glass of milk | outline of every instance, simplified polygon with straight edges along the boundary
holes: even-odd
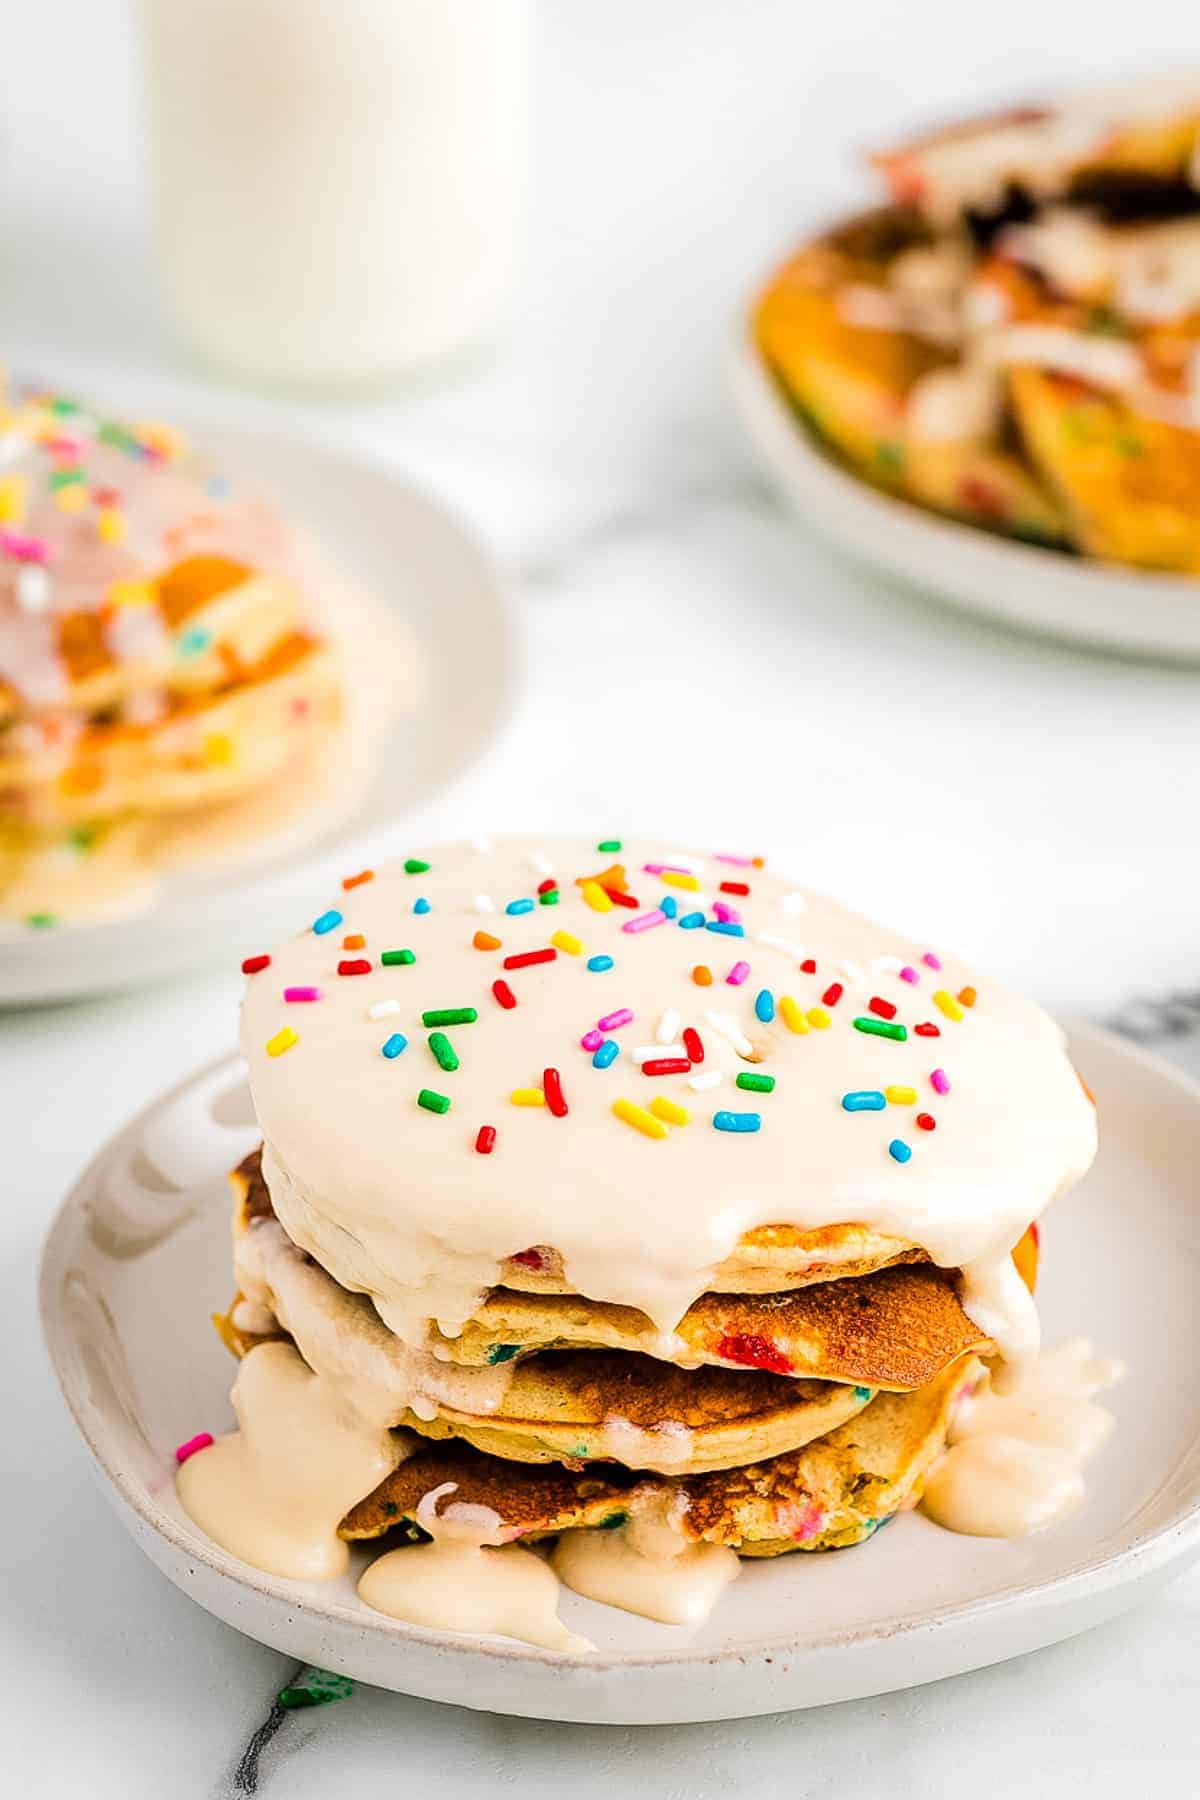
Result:
[[[502,317],[512,276],[524,172],[529,50],[529,0],[141,0],[160,261],[167,297],[182,333],[205,359],[247,379],[345,389],[414,373],[487,335]]]

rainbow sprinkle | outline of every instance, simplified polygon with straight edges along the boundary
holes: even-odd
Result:
[[[720,1110],[713,1114],[712,1123],[716,1130],[727,1133],[743,1134],[754,1133],[761,1129],[761,1115],[755,1112],[735,1112],[727,1110]]]
[[[397,1032],[390,1035],[381,1047],[381,1054],[389,1060],[393,1060],[399,1056],[407,1046],[408,1039],[402,1034]]]
[[[299,1034],[289,1026],[285,1026],[269,1039],[266,1045],[267,1054],[273,1058],[283,1055],[299,1042]]]

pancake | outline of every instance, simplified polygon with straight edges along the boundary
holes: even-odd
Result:
[[[340,1534],[348,1540],[375,1539],[393,1531],[408,1539],[423,1536],[414,1519],[423,1495],[447,1481],[457,1484],[456,1500],[491,1507],[519,1535],[531,1540],[581,1526],[619,1526],[639,1500],[668,1492],[682,1496],[679,1525],[687,1538],[729,1546],[745,1556],[773,1556],[795,1550],[841,1548],[864,1540],[897,1512],[917,1503],[928,1470],[941,1451],[956,1401],[981,1378],[981,1364],[970,1356],[912,1395],[883,1394],[851,1421],[798,1451],[735,1469],[680,1479],[642,1476],[607,1466],[576,1472],[554,1467],[521,1468],[458,1444],[420,1449],[344,1517]]]

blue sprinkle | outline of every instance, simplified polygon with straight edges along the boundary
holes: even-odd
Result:
[[[534,911],[534,901],[526,897],[508,902],[504,911],[509,915],[519,915]]]
[[[744,938],[745,934],[744,927],[740,924],[719,920],[711,920],[706,922],[706,929],[718,934],[740,938]]]
[[[194,627],[181,634],[177,642],[178,653],[183,657],[188,658],[200,655],[212,644],[213,636],[211,631],[202,627]]]
[[[343,916],[339,911],[330,909],[318,917],[313,924],[312,929],[315,935],[323,935],[334,929],[343,923]]]
[[[614,965],[614,960],[609,954],[599,954],[587,958],[586,968],[593,972],[601,972],[611,969]]]
[[[888,1147],[889,1153],[895,1161],[901,1164],[907,1163],[911,1158],[913,1153],[911,1147],[905,1142],[898,1138],[892,1140]]]
[[[382,1046],[382,1053],[385,1058],[394,1059],[400,1055],[407,1046],[408,1039],[402,1034],[397,1032],[391,1035]]]
[[[592,1058],[593,1066],[599,1069],[604,1069],[611,1065],[619,1053],[619,1045],[615,1040],[607,1039],[597,1049]]]
[[[883,1111],[887,1105],[886,1096],[876,1089],[846,1092],[842,1098],[842,1108],[848,1112],[871,1111]]]
[[[764,989],[757,994],[754,1005],[757,1018],[764,1023],[771,1023],[775,1016],[775,1004],[774,997],[770,990]]]
[[[689,930],[702,927],[705,922],[704,912],[700,911],[694,911],[678,918],[678,923],[681,928]]]
[[[755,1112],[735,1112],[727,1110],[720,1110],[713,1114],[712,1122],[715,1129],[725,1132],[740,1133],[756,1133],[761,1127],[761,1115]]]
[[[853,1392],[855,1400],[861,1404],[864,1404],[872,1398],[873,1390],[867,1386],[855,1386]]]
[[[417,915],[422,915],[427,914],[431,910],[429,899],[422,897],[418,897],[414,903],[413,908],[413,913]]]
[[[674,896],[666,895],[659,900],[659,910],[669,919],[673,919],[677,916],[678,904]]]

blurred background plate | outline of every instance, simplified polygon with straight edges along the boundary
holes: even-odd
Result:
[[[850,555],[921,591],[963,610],[987,616],[1032,633],[1125,655],[1200,663],[1200,580],[1184,575],[1124,569],[1009,540],[937,516],[875,490],[840,467],[813,444],[764,365],[741,320],[731,365],[733,395],[742,421],[772,482],[797,513]]]
[[[195,429],[195,442],[222,467],[268,487],[286,509],[320,539],[333,560],[373,603],[388,608],[409,638],[417,667],[413,702],[390,727],[361,802],[313,837],[292,825],[264,842],[258,853],[168,876],[155,906],[125,917],[65,924],[47,932],[17,928],[0,934],[0,1006],[58,1000],[149,982],[222,956],[243,955],[295,928],[298,907],[394,836],[407,810],[427,801],[492,745],[513,704],[517,663],[514,617],[499,573],[479,543],[442,506],[389,473],[343,454],[265,432],[205,426]]]

